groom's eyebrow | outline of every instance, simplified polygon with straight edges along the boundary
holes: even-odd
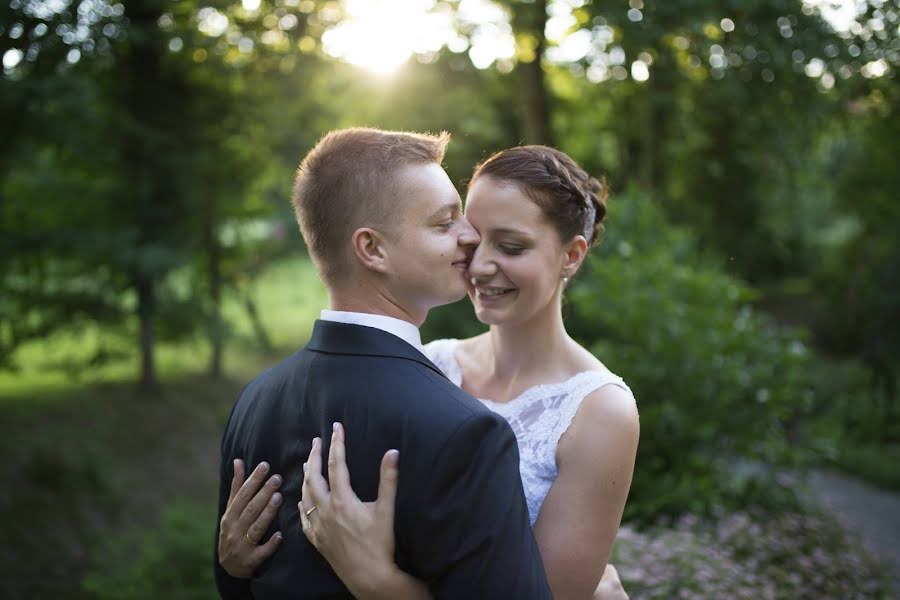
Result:
[[[442,216],[449,212],[451,213],[460,206],[458,202],[449,202],[444,205],[429,215],[429,219],[433,218],[437,218],[438,216]]]

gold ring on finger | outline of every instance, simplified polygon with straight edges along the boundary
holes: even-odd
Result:
[[[249,531],[245,533],[245,538],[250,544],[255,546],[259,544],[258,543],[252,540],[249,536]]]
[[[311,508],[305,511],[305,516],[308,518],[318,507],[315,505],[314,504]]]

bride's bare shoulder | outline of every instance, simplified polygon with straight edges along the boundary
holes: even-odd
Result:
[[[572,339],[570,349],[570,359],[572,366],[574,372],[593,371],[608,372],[610,371],[602,361],[578,343]]]

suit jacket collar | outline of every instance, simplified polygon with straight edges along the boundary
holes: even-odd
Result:
[[[373,327],[329,321],[316,320],[310,340],[305,347],[310,350],[333,354],[383,356],[412,360],[425,366],[445,377],[444,373],[419,351],[407,342],[392,334]]]

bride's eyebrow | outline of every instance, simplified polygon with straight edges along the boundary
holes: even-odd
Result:
[[[526,236],[529,234],[524,231],[511,228],[503,227],[490,230],[495,234],[504,234],[513,235]]]

